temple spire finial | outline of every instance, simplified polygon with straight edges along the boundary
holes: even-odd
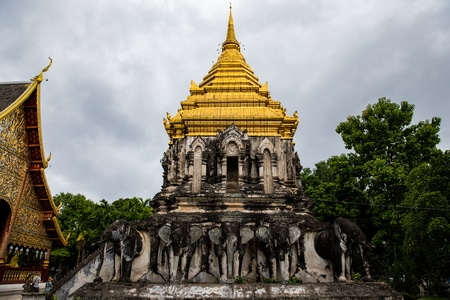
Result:
[[[222,47],[222,51],[224,51],[227,49],[236,49],[240,52],[240,47],[239,43],[236,38],[234,28],[234,24],[232,14],[232,6],[230,1],[230,11],[229,16],[227,33],[226,40],[223,42]]]

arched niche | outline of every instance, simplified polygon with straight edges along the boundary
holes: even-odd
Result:
[[[274,153],[275,151],[275,147],[271,141],[266,137],[260,144],[258,147],[258,152],[263,153],[264,153],[264,149],[269,149],[267,150],[271,153]]]
[[[201,184],[203,173],[203,152],[205,151],[206,143],[202,138],[198,137],[193,142],[190,147],[193,151],[192,173],[192,193],[201,193]]]
[[[262,175],[262,179],[264,188],[264,194],[270,194],[274,192],[273,181],[273,173],[272,157],[275,151],[275,147],[271,141],[266,137],[260,144],[258,148],[258,153],[262,153],[263,159],[262,163],[260,167],[260,174]]]
[[[226,188],[227,192],[234,193],[239,192],[239,152],[238,145],[234,142],[229,142],[225,149],[226,157],[226,170],[227,168],[226,177]]]
[[[225,131],[219,133],[218,137],[221,141],[219,146],[222,153],[225,154],[222,158],[222,174],[224,174],[226,179],[226,192],[231,193],[237,193],[241,190],[239,189],[240,183],[240,178],[242,170],[243,157],[240,157],[245,154],[245,146],[243,142],[243,138],[247,138],[245,133],[238,128],[234,125],[231,125],[224,130]]]

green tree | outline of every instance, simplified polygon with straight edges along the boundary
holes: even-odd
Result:
[[[351,116],[337,126],[336,132],[341,135],[346,148],[352,151],[347,155],[352,172],[359,190],[366,195],[367,203],[370,207],[369,213],[373,228],[369,235],[376,246],[380,262],[386,263],[381,270],[388,270],[390,276],[397,278],[403,278],[406,273],[397,255],[402,254],[401,249],[403,238],[401,222],[405,212],[402,207],[407,190],[406,179],[410,171],[423,163],[428,162],[438,151],[436,146],[439,142],[439,135],[440,119],[436,118],[411,125],[413,117],[414,106],[404,101],[399,104],[394,103],[385,98],[380,98],[377,103],[367,106],[360,116]]]
[[[404,252],[402,264],[406,267],[405,273],[411,277],[410,281],[424,281],[428,283],[434,293],[441,293],[443,288],[442,283],[445,279],[450,278],[450,158],[450,151],[443,153],[439,152],[429,163],[423,163],[411,171],[406,180],[408,191],[405,198],[404,205],[413,208],[408,210],[402,221],[404,236],[403,248]]]
[[[354,205],[354,203],[359,203],[364,200],[364,194],[357,189],[357,183],[354,176],[352,176],[352,169],[348,157],[344,154],[337,156],[333,156],[326,161],[322,161],[316,164],[314,170],[306,168],[303,172],[302,177],[306,192],[314,201],[314,206],[311,212],[320,220],[332,222],[336,217],[345,217],[353,220],[364,219],[361,215],[361,210],[359,206]]]
[[[134,197],[133,198],[119,199],[115,201],[111,204],[111,208],[114,213],[113,214],[114,217],[112,221],[119,219],[124,219],[130,221],[141,220],[145,219],[152,214],[152,209],[149,205],[149,199],[144,201],[142,198]]]
[[[61,205],[61,209],[58,218],[62,232],[68,239],[68,244],[66,248],[66,251],[57,249],[58,250],[52,252],[51,259],[51,265],[56,267],[65,273],[77,264],[78,253],[83,250],[85,254],[88,254],[95,249],[91,245],[96,242],[101,231],[98,227],[98,222],[94,217],[97,206],[94,202],[80,194],[62,193],[53,197],[56,205]],[[86,248],[84,249],[77,249],[77,245],[81,244],[77,240],[80,235],[84,237]]]
[[[95,251],[98,247],[97,243],[103,231],[114,221],[118,219],[124,219],[130,221],[142,220],[148,217],[152,214],[152,209],[149,205],[150,199],[142,200],[144,199],[136,197],[116,200],[110,204],[104,199],[96,203],[79,194],[61,193],[53,197],[56,205],[62,205],[58,219],[64,235],[68,237],[68,244],[64,251],[59,249],[52,252],[52,266],[56,266],[64,272],[66,272],[72,268],[86,256]]]

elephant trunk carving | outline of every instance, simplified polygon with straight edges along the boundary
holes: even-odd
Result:
[[[268,266],[269,266],[269,276],[274,279],[279,278],[283,281],[287,281],[290,277],[296,268],[290,266],[291,260],[292,245],[297,242],[301,235],[300,229],[296,226],[288,224],[284,222],[275,222],[269,226],[260,226],[257,230],[256,234],[258,238],[262,243],[261,250],[265,253]]]
[[[190,262],[190,254],[192,255],[192,249],[194,245],[202,236],[202,229],[198,226],[190,226],[189,224],[181,222],[175,222],[172,224],[167,224],[161,227],[158,232],[159,237],[166,243],[165,247],[167,251],[169,263],[169,275],[168,280],[172,282],[180,280],[183,281],[187,278],[187,267]]]
[[[365,280],[370,281],[371,279],[369,264],[366,259],[364,253],[364,248],[373,248],[366,240],[366,236],[356,224],[345,218],[337,218],[333,224],[333,228],[318,233],[315,240],[315,248],[317,253],[323,258],[331,261],[336,279],[343,282],[351,280],[351,264],[352,256],[357,251],[358,251],[362,259],[365,271]]]
[[[229,222],[221,223],[221,227],[215,227],[209,230],[208,235],[215,246],[219,261],[220,279],[223,282],[234,280],[236,276],[241,276],[242,268],[242,260],[245,250],[245,246],[254,236],[254,231],[247,226],[240,227],[240,223]]]
[[[237,236],[233,234],[230,234],[227,238],[225,244],[226,244],[226,248],[227,268],[227,277],[228,279],[232,279],[236,276],[235,272],[236,268],[235,267],[235,263],[237,260],[235,259],[235,255],[237,248]]]
[[[366,272],[365,280],[371,280],[369,266],[364,254],[365,248],[371,247],[361,229],[347,219],[337,218],[333,224],[326,229],[316,233],[307,231],[302,235],[299,225],[295,220],[277,218],[268,222],[255,222],[241,223],[236,221],[214,222],[204,225],[182,221],[161,222],[142,231],[142,224],[130,223],[124,220],[115,221],[104,231],[101,241],[103,247],[100,255],[100,266],[97,270],[96,277],[101,273],[103,277],[114,280],[147,280],[151,282],[182,282],[186,280],[194,282],[217,282],[234,282],[238,277],[249,282],[256,282],[268,279],[285,282],[294,276],[300,278],[317,274],[316,280],[333,281],[331,280],[343,281],[351,280],[351,261],[354,254],[359,252]],[[101,271],[104,259],[111,259],[113,255],[107,255],[107,251],[114,251],[114,264],[111,272]],[[315,259],[319,267],[310,272],[305,260],[306,253],[309,259]],[[315,243],[313,249],[309,246],[311,242]],[[330,260],[332,268],[326,267]],[[112,265],[104,263],[108,267]]]
[[[126,280],[130,278],[132,266],[132,262],[134,258],[140,255],[143,248],[143,238],[136,228],[132,227],[128,221],[124,220],[116,220],[104,231],[101,237],[101,243],[104,248],[100,256],[100,265],[97,271],[96,277],[99,277],[99,273],[102,267],[107,248],[107,243],[109,242],[113,243],[116,254],[120,256],[120,265],[114,267],[119,273],[113,274],[113,279],[122,280]]]

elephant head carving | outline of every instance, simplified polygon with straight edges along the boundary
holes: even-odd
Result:
[[[269,268],[269,276],[272,278],[278,278],[282,280],[288,280],[290,276],[290,269],[294,269],[290,267],[292,251],[292,245],[297,242],[301,235],[301,231],[299,227],[294,225],[290,225],[285,222],[273,222],[270,226],[260,225],[256,231],[256,235],[259,241],[260,241],[259,248],[264,254],[266,258],[265,266],[266,264]]]
[[[172,224],[167,224],[161,227],[158,232],[159,237],[167,244],[175,243],[180,245],[180,247],[184,247],[194,243],[199,240],[202,235],[202,231],[201,227],[197,225],[193,225],[189,226],[188,224],[178,223]]]
[[[316,251],[322,258],[331,260],[336,279],[339,281],[344,281],[351,280],[351,258],[357,250],[360,253],[366,273],[365,280],[371,280],[369,265],[364,255],[364,248],[373,248],[366,240],[366,236],[358,226],[348,219],[339,217],[334,221],[332,229],[329,229],[318,233],[314,244]]]
[[[214,227],[208,231],[208,235],[213,243],[217,245],[221,245],[222,233],[222,231],[220,227]]]
[[[241,227],[240,230],[241,244],[247,244],[254,236],[255,235],[254,230],[247,226],[243,226],[245,227]]]
[[[269,227],[267,226],[259,226],[256,231],[256,234],[257,238],[267,244],[269,244],[271,240],[271,236]]]
[[[242,255],[236,251],[241,249],[242,245],[247,244],[254,236],[254,232],[250,227],[246,226],[240,227],[238,223],[226,222],[228,223],[223,223],[221,227],[213,227],[208,232],[209,237],[218,250],[218,256],[220,261],[221,279],[222,281],[235,279],[234,278],[240,271],[240,267]],[[239,265],[235,264],[239,261]]]
[[[171,224],[167,224],[161,227],[158,231],[158,235],[166,244],[169,255],[169,281],[177,281],[180,273],[181,275],[181,280],[184,280],[186,275],[187,266],[190,262],[189,250],[202,236],[202,230],[200,226],[196,225],[191,225],[184,223],[175,223]]]
[[[291,245],[295,243],[300,237],[301,235],[301,230],[297,227],[299,226],[290,226],[288,230],[289,230],[289,241]]]
[[[127,220],[116,220],[102,233],[101,242],[104,246],[104,250],[101,255],[101,260],[99,270],[101,269],[101,265],[103,264],[104,256],[108,242],[113,243],[115,253],[120,256],[121,266],[115,266],[120,268],[120,272],[119,280],[129,278],[131,273],[132,260],[136,257],[140,255],[143,249],[143,238],[136,228],[132,226]],[[114,278],[116,278],[119,274],[115,274]]]
[[[301,235],[301,231],[299,227],[294,225],[289,225],[283,222],[279,223],[275,223],[270,226],[259,226],[256,230],[256,235],[258,239],[268,245],[271,245],[276,248],[280,248],[283,244],[286,247],[295,243],[299,239]]]

